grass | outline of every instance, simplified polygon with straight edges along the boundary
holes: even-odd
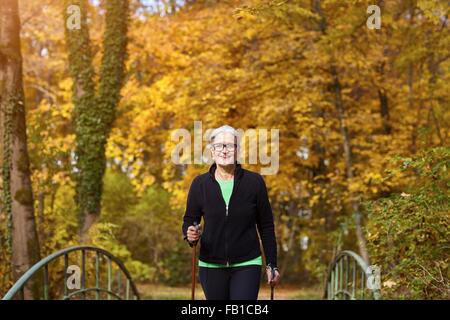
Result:
[[[162,285],[141,283],[136,285],[141,296],[141,299],[148,300],[189,300],[191,297],[191,292],[190,283],[182,287],[173,287]],[[323,293],[321,289],[317,287],[309,288],[301,288],[297,286],[289,285],[281,285],[275,288],[274,297],[275,300],[308,300],[321,299]],[[266,284],[261,284],[258,300],[270,300],[270,287]],[[205,298],[203,291],[200,285],[198,285],[195,292],[197,300],[204,300]]]

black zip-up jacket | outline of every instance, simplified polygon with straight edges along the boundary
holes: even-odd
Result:
[[[196,177],[191,184],[188,196],[182,231],[186,241],[187,228],[196,222],[200,223],[202,216],[205,222],[200,240],[200,253],[199,258],[203,261],[211,263],[229,264],[242,262],[261,256],[260,246],[257,229],[261,238],[267,263],[273,267],[277,267],[277,248],[272,211],[263,177],[259,174],[242,168],[240,164],[236,163],[233,191],[227,208],[214,174],[217,167],[214,163],[207,172]]]

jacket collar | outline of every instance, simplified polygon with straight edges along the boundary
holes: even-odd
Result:
[[[243,174],[243,169],[241,165],[241,164],[236,161],[235,163],[235,167],[234,178],[235,181],[241,178]],[[215,180],[215,171],[217,167],[217,164],[214,162],[209,169],[209,173],[211,178],[214,180]]]

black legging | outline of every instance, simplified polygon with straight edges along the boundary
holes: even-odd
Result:
[[[225,268],[217,268],[199,267],[199,277],[207,300],[257,300],[259,290],[261,275],[261,266],[257,265]]]

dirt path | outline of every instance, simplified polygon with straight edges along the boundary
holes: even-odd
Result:
[[[190,299],[190,286],[188,285],[184,287],[171,287],[162,285],[148,284],[137,284],[142,299],[173,300],[177,300]],[[319,288],[301,288],[293,286],[283,286],[281,285],[275,289],[275,300],[302,300],[321,299],[322,295],[322,290]],[[259,300],[266,300],[270,299],[270,288],[266,285],[262,285],[259,295]],[[196,289],[196,299],[201,300],[205,299],[201,286],[199,285]]]

